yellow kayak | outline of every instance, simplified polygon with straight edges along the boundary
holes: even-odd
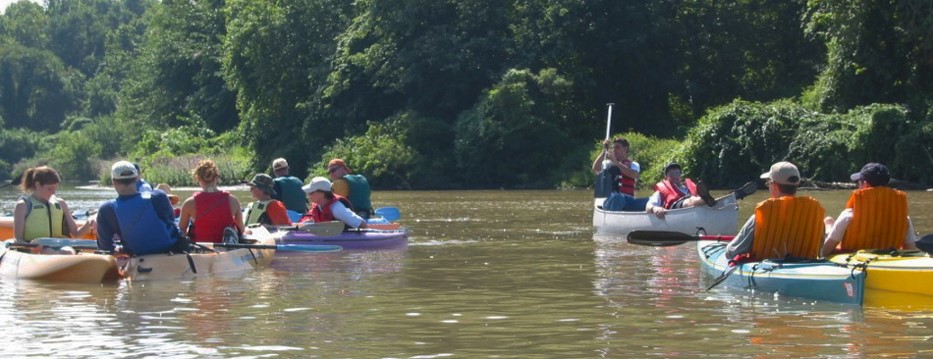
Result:
[[[916,251],[899,251],[887,252],[864,250],[854,253],[849,253],[833,255],[829,259],[833,262],[846,265],[852,268],[865,268],[866,274],[864,304],[874,306],[894,307],[914,309],[933,309],[933,259],[927,253]]]

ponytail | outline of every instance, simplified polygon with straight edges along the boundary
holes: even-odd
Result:
[[[40,185],[60,183],[61,179],[57,171],[50,167],[46,166],[40,166],[35,168],[29,168],[25,170],[22,176],[22,181],[20,185],[21,190],[25,193],[27,192],[34,191],[36,185]]]

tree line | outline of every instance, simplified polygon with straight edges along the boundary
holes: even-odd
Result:
[[[115,158],[129,158],[151,169],[175,166],[191,156],[216,156],[237,169],[235,176],[267,170],[272,158],[286,157],[299,176],[320,174],[329,157],[344,157],[355,171],[366,174],[377,188],[530,188],[590,185],[588,168],[605,127],[605,103],[614,102],[613,131],[635,137],[649,169],[671,159],[687,163],[687,171],[719,187],[742,181],[735,174],[755,175],[773,160],[788,159],[808,164],[804,175],[839,181],[863,160],[888,161],[899,178],[931,184],[933,125],[933,38],[933,3],[921,0],[848,1],[844,0],[737,1],[687,0],[162,0],[46,0],[42,5],[23,0],[10,5],[0,18],[0,175],[9,177],[26,166],[47,162],[72,178],[97,178],[103,165]]]

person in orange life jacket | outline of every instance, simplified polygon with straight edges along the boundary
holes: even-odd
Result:
[[[244,227],[239,200],[225,191],[221,191],[217,186],[220,179],[220,174],[219,170],[212,160],[202,160],[193,171],[193,177],[203,190],[195,193],[184,201],[181,210],[179,223],[183,234],[191,237],[192,241],[222,243],[224,229],[228,227],[235,227],[238,233],[243,233]],[[189,228],[189,223],[193,224],[193,228]]]
[[[646,212],[655,214],[659,218],[664,218],[668,209],[688,208],[703,205],[713,206],[717,203],[710,195],[708,191],[702,183],[696,184],[690,179],[681,180],[682,170],[680,165],[676,163],[671,163],[664,167],[664,179],[655,185],[655,192],[650,196],[646,205]]]
[[[640,165],[636,162],[629,159],[629,142],[622,137],[611,141],[607,139],[604,143],[605,150],[595,159],[592,167],[593,173],[599,177],[597,187],[609,187],[605,194],[597,193],[597,197],[606,197],[602,208],[612,211],[643,211],[648,200],[647,198],[634,198],[637,181],[640,176]],[[607,181],[611,181],[608,185],[603,184]],[[608,150],[611,144],[612,150]]]
[[[826,217],[825,223],[832,228],[828,231],[821,253],[824,257],[832,254],[841,242],[843,251],[853,251],[861,249],[885,249],[899,247],[903,249],[916,250],[916,237],[912,222],[907,215],[906,193],[889,188],[890,174],[888,168],[880,163],[868,163],[858,172],[849,177],[857,183],[858,188],[853,194],[846,207],[834,221],[832,217]],[[861,230],[847,231],[855,220],[856,211],[862,211],[858,220],[862,226],[855,225]],[[869,245],[884,246],[881,248],[860,248]],[[867,198],[861,202],[858,197]],[[848,241],[853,241],[848,247]],[[872,196],[872,200],[865,197]]]
[[[303,186],[303,190],[307,193],[311,208],[298,222],[323,222],[335,220],[339,220],[349,227],[362,229],[367,227],[366,220],[355,213],[352,209],[352,205],[347,199],[332,192],[331,182],[323,177],[314,177],[308,185]]]
[[[95,217],[89,218],[82,227],[78,227],[66,202],[55,195],[61,179],[56,170],[46,165],[34,168],[30,168],[23,172],[20,188],[24,194],[14,205],[14,237],[16,242],[31,242],[34,238],[45,237],[51,237],[66,238],[72,236],[81,237],[95,226]]]
[[[291,225],[285,206],[281,201],[273,199],[271,195],[275,193],[273,186],[274,181],[270,176],[261,173],[254,176],[249,183],[251,195],[256,201],[249,204],[248,205],[244,221],[247,226],[256,223],[266,225]]]
[[[790,162],[778,162],[771,166],[770,171],[762,174],[761,178],[766,179],[770,194],[770,198],[758,203],[754,213],[743,226],[735,238],[727,245],[725,255],[731,257],[746,255],[757,260],[790,257],[813,259],[818,258],[822,241],[824,209],[820,203],[811,197],[795,195],[801,179],[798,168]]]
[[[180,201],[180,197],[171,193],[172,192],[171,187],[165,183],[161,183],[157,185],[156,189],[164,192],[168,196],[171,206],[172,204],[174,215],[177,218],[180,214],[180,208],[175,207]]]
[[[123,252],[133,255],[141,255],[173,251],[181,253],[188,250],[188,241],[181,236],[180,230],[175,223],[173,209],[168,197],[162,190],[138,191],[138,171],[129,161],[119,161],[112,165],[112,183],[118,194],[118,198],[108,201],[99,207],[97,227],[98,231],[97,246],[104,251],[112,252],[116,249],[115,238],[121,238]]]

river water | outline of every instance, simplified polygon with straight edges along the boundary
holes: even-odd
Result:
[[[933,356],[933,310],[900,310],[872,307],[857,307],[719,289],[705,292],[694,245],[657,248],[630,245],[616,238],[593,238],[590,191],[405,191],[374,193],[374,204],[399,207],[411,234],[409,247],[401,250],[304,254],[279,253],[271,268],[227,278],[203,278],[187,281],[121,283],[101,285],[57,285],[24,281],[0,281],[0,328],[7,342],[0,346],[0,357],[92,357],[121,358],[151,357],[332,358],[525,358],[744,357],[915,358]],[[911,213],[920,234],[933,233],[933,192],[910,192]],[[75,209],[91,208],[115,194],[112,190],[63,188],[59,193]],[[849,191],[804,192],[821,200],[829,214],[836,215],[842,208]],[[0,190],[0,211],[10,211],[17,193],[10,187]],[[753,204],[766,196],[760,192],[741,203],[740,224],[749,215]],[[247,190],[234,191],[243,202],[249,201]]]

